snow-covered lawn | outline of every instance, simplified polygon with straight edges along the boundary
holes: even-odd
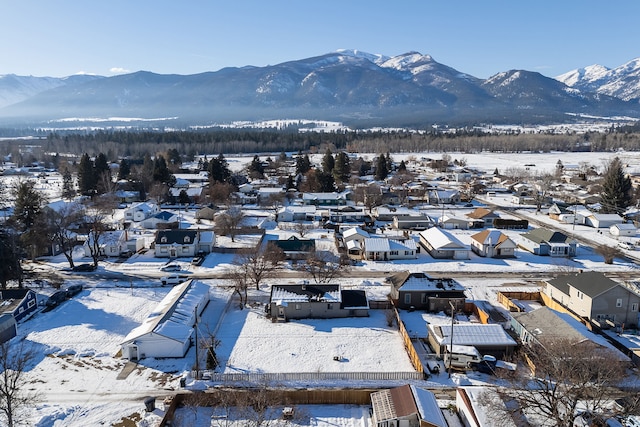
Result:
[[[220,356],[226,363],[225,372],[390,372],[394,371],[409,372],[414,370],[407,355],[396,327],[388,327],[384,310],[370,310],[370,317],[358,318],[297,320],[284,323],[273,323],[257,310],[236,310],[226,314],[217,337],[223,342],[218,352]],[[341,361],[334,361],[335,356],[341,357]]]

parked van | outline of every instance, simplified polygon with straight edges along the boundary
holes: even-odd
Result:
[[[483,359],[479,351],[474,346],[454,345],[452,347],[452,352],[449,351],[449,346],[445,346],[444,355],[444,365],[446,369],[450,368],[460,370],[466,370],[471,368],[473,363],[474,364],[480,363]]]

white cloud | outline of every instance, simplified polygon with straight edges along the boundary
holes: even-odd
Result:
[[[125,74],[130,72],[131,71],[124,68],[118,67],[111,67],[109,71],[114,74]]]

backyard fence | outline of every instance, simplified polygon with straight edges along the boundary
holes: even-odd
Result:
[[[422,372],[315,372],[290,373],[218,373],[206,371],[202,371],[199,376],[201,379],[217,383],[227,384],[230,383],[247,383],[254,384],[300,382],[311,382],[334,381],[342,380],[345,381],[381,381],[404,380],[423,380],[424,376]],[[191,371],[190,375],[193,379],[196,375],[195,371]]]

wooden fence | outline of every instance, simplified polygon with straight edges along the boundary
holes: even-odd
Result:
[[[424,379],[422,372],[305,372],[283,373],[218,373],[206,371],[200,373],[200,378],[205,379],[213,383],[224,384],[236,383],[247,384],[277,384],[297,382],[346,381],[380,381],[403,380],[420,380]],[[195,372],[191,371],[190,376],[195,378]]]

